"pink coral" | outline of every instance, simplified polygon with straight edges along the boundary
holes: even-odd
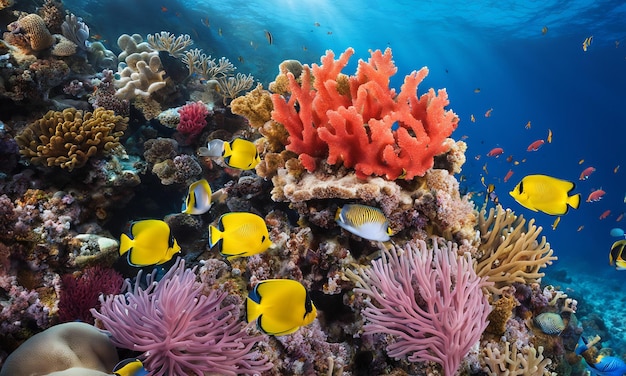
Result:
[[[444,109],[449,103],[445,88],[436,93],[432,88],[420,97],[417,96],[417,87],[428,73],[427,67],[407,75],[399,93],[389,87],[390,77],[398,71],[393,63],[390,49],[373,51],[368,62],[360,61],[355,76],[346,76],[340,73],[354,52],[350,47],[336,61],[331,50],[322,57],[322,65],[304,66],[300,81],[288,72],[290,95],[289,100],[278,94],[272,94],[273,106],[272,119],[284,125],[289,133],[287,149],[299,154],[299,158],[305,168],[310,171],[316,170],[317,159],[326,157],[329,164],[343,163],[345,167],[354,168],[360,179],[372,175],[386,176],[390,181],[401,176],[407,179],[422,175],[434,165],[434,156],[447,152],[450,146],[445,140],[458,125],[458,117],[452,112]]]
[[[180,133],[188,136],[188,139],[200,134],[207,124],[206,118],[210,113],[205,104],[200,101],[186,104],[179,109],[178,112],[180,116],[180,120],[177,129]]]
[[[102,304],[100,311],[92,310],[93,315],[102,322],[111,335],[113,343],[120,347],[142,352],[140,356],[151,375],[181,375],[190,374],[203,375],[211,372],[222,375],[258,374],[262,371],[270,369],[271,365],[267,359],[251,348],[262,338],[249,335],[244,330],[245,326],[233,312],[235,308],[233,304],[222,304],[228,295],[217,290],[212,290],[206,295],[202,294],[204,287],[196,281],[195,269],[186,269],[184,261],[180,260],[159,282],[149,281],[148,287],[144,289],[137,285],[131,289],[128,279],[126,283],[127,293],[100,299]]]
[[[361,286],[355,290],[373,299],[367,302],[363,314],[367,321],[364,330],[365,334],[383,333],[393,336],[396,340],[387,346],[388,355],[398,359],[407,355],[410,362],[433,361],[442,365],[445,375],[454,375],[468,351],[480,338],[487,325],[487,316],[490,311],[490,304],[481,289],[490,283],[476,275],[469,254],[458,257],[456,247],[451,243],[441,247],[434,238],[432,247],[428,247],[424,241],[409,243],[403,248],[392,247],[390,251],[384,251],[381,259],[373,261],[370,269],[359,270],[353,277]]]

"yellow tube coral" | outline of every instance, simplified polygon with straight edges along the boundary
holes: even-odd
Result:
[[[127,126],[128,118],[115,115],[113,111],[98,107],[94,112],[84,112],[71,107],[61,112],[49,111],[40,119],[28,125],[15,139],[23,156],[29,158],[33,164],[44,164],[48,166],[57,166],[70,170],[82,167],[90,157],[103,154],[118,146],[119,140]]]

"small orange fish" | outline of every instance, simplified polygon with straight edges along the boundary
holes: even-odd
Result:
[[[161,6],[161,11],[163,12],[167,12],[168,10],[169,9],[164,6]]]
[[[583,51],[585,51],[586,52],[588,48],[591,44],[593,40],[593,36],[589,36],[584,40],[582,45]]]
[[[507,162],[510,163],[513,161],[513,155],[509,155],[506,159]]]
[[[504,153],[504,149],[500,147],[496,147],[492,149],[486,154],[489,157],[498,157],[502,154]]]
[[[487,173],[488,175],[487,164],[487,163],[485,163],[482,168],[486,175]]]
[[[513,175],[513,170],[510,169],[504,177],[503,181],[506,183]]]
[[[605,210],[599,217],[600,220],[602,220],[606,218],[610,215],[611,211],[612,210]]]
[[[531,129],[531,121],[528,121],[525,126],[525,129]]]
[[[553,142],[552,141],[553,134],[551,130],[552,129],[548,129],[548,133],[546,141],[549,143]]]
[[[586,201],[587,202],[596,202],[601,200],[605,194],[606,193],[604,190],[600,189],[596,189],[590,193]]]
[[[546,142],[542,139],[540,139],[533,142],[527,147],[527,151],[536,151]]]
[[[622,213],[616,218],[616,222],[620,222],[623,218],[624,217],[624,213]]]
[[[580,159],[578,162],[579,166],[580,165],[584,163],[584,159]]]
[[[463,135],[460,139],[460,140],[464,140],[468,139],[469,136],[465,135]]]
[[[493,108],[489,108],[491,109],[487,110],[484,116],[488,118],[490,117],[493,110]]]
[[[579,179],[580,180],[587,180],[592,173],[596,171],[596,169],[595,168],[590,166],[590,167],[585,168],[581,173]]]
[[[470,116],[471,123],[472,122],[474,123],[476,120],[474,115],[472,113]]]
[[[548,32],[548,28],[547,26],[543,26],[541,30],[542,34],[543,35],[544,35]]]

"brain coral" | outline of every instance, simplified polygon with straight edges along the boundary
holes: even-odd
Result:
[[[22,155],[29,158],[33,164],[44,164],[48,166],[57,166],[71,170],[84,166],[87,161],[91,156],[103,154],[119,145],[119,140],[127,126],[128,118],[115,115],[114,111],[98,108],[93,112],[84,112],[71,107],[61,112],[50,111],[40,119],[28,125],[23,132],[15,137]]]
[[[40,51],[50,47],[53,43],[54,39],[47,28],[44,20],[38,14],[29,14],[12,23],[8,27],[10,33],[4,33],[5,40],[11,44],[15,44],[15,42],[21,40],[27,43],[32,51]],[[18,42],[17,45],[23,48],[25,43]]]

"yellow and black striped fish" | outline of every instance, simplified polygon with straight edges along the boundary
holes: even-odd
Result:
[[[622,239],[613,243],[609,255],[609,259],[610,265],[615,264],[616,270],[626,270],[626,260],[624,260],[623,255],[626,245],[626,239]]]
[[[374,207],[358,204],[347,204],[338,209],[335,216],[335,220],[339,226],[352,233],[367,240],[380,241],[388,241],[393,233],[390,228],[389,223],[383,212],[379,209]]]

